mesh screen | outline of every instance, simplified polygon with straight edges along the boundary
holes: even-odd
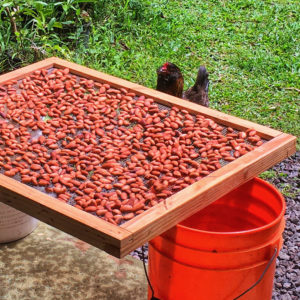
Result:
[[[156,190],[155,182],[164,181],[168,172],[162,171],[151,177],[139,175],[132,178],[140,178],[138,182],[142,182],[144,187],[141,191],[134,194],[139,199],[132,199],[132,191],[131,193],[117,186],[125,176],[135,173],[135,170],[130,171],[129,166],[136,154],[132,152],[118,159],[118,162],[126,173],[117,175],[111,174],[98,176],[95,170],[96,167],[102,167],[110,159],[106,159],[93,167],[84,178],[73,177],[77,182],[78,186],[65,186],[59,182],[55,182],[52,176],[48,185],[44,186],[39,185],[39,180],[43,179],[44,164],[41,169],[33,170],[31,169],[28,176],[36,175],[38,182],[24,182],[24,175],[20,171],[13,174],[7,175],[52,196],[57,197],[61,200],[73,206],[79,204],[78,199],[80,196],[78,190],[82,190],[82,197],[86,196],[87,182],[91,183],[92,189],[95,190],[95,186],[99,186],[98,182],[104,178],[109,178],[110,183],[106,184],[101,183],[101,192],[91,192],[89,198],[95,201],[85,206],[78,205],[86,211],[88,207],[97,207],[97,211],[90,211],[91,214],[98,215],[102,218],[115,224],[121,224],[126,221],[126,217],[117,219],[116,215],[126,216],[130,213],[134,215],[139,214],[163,200],[183,188],[185,183],[190,184],[201,179],[207,174],[201,174],[192,178],[190,173],[185,174],[183,169],[178,168],[180,172],[176,175],[176,181],[165,186],[160,190]],[[34,145],[37,139],[44,136],[46,139],[50,137],[44,130],[35,127],[33,131],[29,125],[24,126],[12,115],[20,109],[23,110],[19,116],[25,116],[25,121],[31,118],[36,111],[40,111],[38,99],[47,103],[43,98],[44,89],[36,78],[40,76],[46,83],[59,77],[56,69],[51,68],[47,70],[44,75],[34,75],[25,77],[25,84],[24,78],[10,85],[0,86],[0,132],[1,142],[0,149],[2,152],[0,164],[1,168],[1,174],[11,170],[7,164],[12,166],[12,170],[18,164],[23,162],[29,166],[33,164],[35,159],[39,157],[39,152],[30,151],[33,155],[31,164],[26,160],[23,159],[23,154],[17,152],[23,148],[18,148],[18,144],[22,146],[21,135],[16,134],[10,135],[15,132],[22,127],[26,127],[26,129],[30,135],[30,146]],[[114,117],[109,119],[116,121],[112,129],[107,129],[107,125],[100,128],[104,132],[103,136],[96,134],[91,134],[92,130],[88,126],[81,128],[77,128],[74,133],[67,125],[67,132],[66,137],[52,142],[57,144],[57,148],[50,148],[54,145],[46,145],[42,143],[42,146],[47,148],[46,153],[50,156],[46,160],[45,165],[53,159],[53,154],[59,150],[64,151],[69,143],[78,138],[83,141],[90,140],[84,136],[92,136],[99,147],[105,144],[104,139],[113,133],[119,131],[133,133],[135,128],[142,124],[141,133],[138,140],[134,143],[142,145],[146,143],[149,131],[145,122],[146,118],[160,112],[165,112],[164,117],[161,117],[159,123],[163,123],[170,118],[170,112],[175,109],[158,103],[152,104],[153,112],[149,109],[145,117],[133,119],[127,118],[128,122],[125,124],[118,123],[126,111],[123,110],[120,103],[111,110],[116,112]],[[84,88],[83,92],[78,94],[78,103],[72,108],[84,111],[84,119],[78,119],[78,115],[71,113],[69,118],[87,125],[87,120],[92,120],[91,115],[103,115],[100,109],[95,109],[82,106],[84,97],[94,94],[99,98],[103,93],[99,96],[101,84],[96,85],[92,84],[90,88],[81,82],[85,79],[78,76],[67,74],[66,77],[70,77],[76,82],[70,91],[66,89],[66,79],[59,95],[59,87],[49,87],[51,94],[45,95],[58,103],[62,101],[60,97],[61,93],[65,93],[67,98],[69,93],[77,89]],[[51,128],[55,126],[54,130],[56,137],[62,130],[61,124],[58,125],[53,123],[56,118],[52,116],[55,110],[50,102],[42,107],[44,114],[35,120],[47,124],[51,123]],[[74,163],[75,156],[70,155],[64,165],[60,162],[57,169],[50,169],[54,173],[58,173],[59,177],[69,175],[73,172],[78,172],[78,164]],[[185,148],[192,147],[194,153],[198,153],[198,156],[190,159],[197,162],[208,165],[207,158],[201,157],[201,148],[196,144],[195,139],[191,138],[191,143],[184,146]],[[173,128],[174,135],[172,142],[176,143],[185,137],[189,133],[184,131],[185,126],[179,124],[177,128]],[[143,207],[138,210],[127,211],[127,210],[120,211],[123,204],[133,207],[142,201],[140,195],[144,196],[150,194],[155,194],[155,197],[144,200]],[[144,165],[151,165],[152,167],[157,166],[155,158],[136,146],[135,152],[145,154],[143,161]],[[217,123],[219,134],[226,138],[228,133],[235,134],[239,134],[238,130],[225,127]],[[140,106],[137,105],[141,95],[132,95],[132,100],[128,100],[132,105],[132,109],[127,113],[132,117],[132,112],[138,114],[136,111]],[[93,151],[85,154],[91,160],[87,162],[88,158],[82,159],[85,163],[79,164],[80,168],[87,172],[89,163],[93,161]],[[33,84],[32,99],[35,99],[34,104],[29,105],[30,97],[24,95],[24,90],[31,91],[30,88],[25,89],[27,81]],[[193,122],[197,123],[197,116],[180,111],[176,113],[182,115],[182,121],[186,121],[187,115],[189,115]],[[107,205],[113,200],[108,200],[110,195],[115,195],[116,192],[119,204],[113,205]],[[60,183],[65,189],[65,193],[58,193],[52,190]],[[7,147],[7,138],[13,141],[14,148],[11,153]],[[217,159],[220,167],[230,163],[223,158]],[[162,138],[158,138],[156,141],[162,140],[164,136],[166,126],[156,132],[162,134]],[[104,146],[101,156],[109,155],[109,148]],[[100,215],[99,211],[102,208],[111,214]],[[245,139],[246,145],[255,145],[249,139]],[[187,163],[187,172],[193,168],[191,164]],[[232,149],[228,153],[233,157],[236,150]],[[127,194],[127,198],[122,198],[120,192]],[[93,100],[93,103],[99,103],[106,100]],[[62,194],[68,194],[67,198],[63,200]],[[106,91],[104,95],[116,95],[113,92],[110,94]],[[13,125],[13,128],[7,128],[7,124]],[[208,169],[209,174],[215,171],[212,169]],[[193,181],[185,181],[188,176]],[[125,91],[121,91],[122,95],[127,95]],[[106,204],[102,205],[102,200],[106,200]],[[130,185],[132,190],[132,185],[137,183],[137,180]],[[96,174],[99,180],[94,180]],[[52,74],[55,78],[48,78]],[[76,152],[76,148],[70,148]],[[228,140],[225,144],[230,145]],[[17,98],[14,94],[20,95]],[[61,113],[61,117],[66,116]],[[213,132],[212,127],[209,132]],[[30,117],[26,118],[27,113]],[[136,139],[137,134],[132,140]]]

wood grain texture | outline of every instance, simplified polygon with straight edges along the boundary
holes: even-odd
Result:
[[[190,186],[175,194],[159,204],[121,226],[114,225],[62,202],[48,195],[8,177],[0,174],[0,201],[28,214],[81,239],[117,257],[122,257],[141,245],[172,227],[224,195],[292,154],[296,151],[296,138],[292,136],[270,128],[216,111],[139,85],[125,80],[72,63],[54,57],[0,76],[0,84],[22,78],[36,70],[53,67],[70,69],[71,73],[100,82],[108,83],[117,88],[123,87],[137,94],[153,98],[159,103],[169,106],[175,105],[180,108],[185,109],[194,114],[199,113],[214,120],[218,123],[240,130],[251,128],[255,129],[262,138],[269,140],[261,146],[238,159],[230,163]]]
[[[132,247],[136,248],[140,246],[145,242],[164,232],[218,199],[230,191],[236,188],[287,157],[293,154],[296,150],[296,138],[287,134],[282,134],[238,159],[232,162],[179,192],[173,195],[159,204],[121,226],[133,233],[128,239],[128,243],[127,248],[124,243],[122,250],[122,256],[131,251]]]
[[[0,174],[0,201],[34,217],[48,224],[64,231],[109,253],[115,256],[120,257],[120,252],[121,240],[131,235],[127,230],[109,223],[97,217],[62,202],[57,199],[28,186],[4,175]]]

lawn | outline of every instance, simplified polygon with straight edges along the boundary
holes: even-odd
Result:
[[[300,137],[299,92],[300,87],[299,80],[300,60],[299,56],[300,8],[298,1],[266,1],[254,0],[232,1],[200,1],[196,0],[174,1],[147,0],[89,1],[72,0],[64,1],[48,1],[48,5],[41,1],[19,1],[0,0],[0,50],[0,66],[3,72],[13,67],[14,62],[18,65],[25,65],[39,59],[55,55],[152,88],[156,85],[156,68],[166,61],[171,61],[180,67],[184,75],[186,88],[193,84],[197,70],[200,65],[205,65],[210,73],[210,103],[212,108],[262,124]],[[17,27],[17,32],[13,30],[12,16]]]

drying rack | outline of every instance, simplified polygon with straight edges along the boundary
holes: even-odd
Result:
[[[99,72],[83,66],[53,57],[0,76],[0,86],[12,80],[17,80],[21,79],[37,70],[53,68],[70,68],[70,73],[103,83],[109,83],[112,87],[124,88],[137,94],[153,98],[155,102],[169,107],[174,105],[181,109],[185,109],[192,114],[200,114],[212,119],[217,123],[224,126],[229,126],[237,130],[246,130],[252,127],[261,138],[265,140],[263,144],[250,152],[224,166],[166,199],[148,210],[119,226],[106,222],[100,218],[62,202],[55,198],[16,180],[0,174],[0,201],[80,239],[120,259],[141,245],[164,232],[208,205],[219,198],[296,152],[296,138],[291,135],[211,109],[192,103],[128,81]]]

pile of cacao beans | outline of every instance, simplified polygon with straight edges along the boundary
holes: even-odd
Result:
[[[69,69],[58,69],[38,70],[18,81],[12,81],[0,86],[0,170],[5,175],[42,190],[69,204],[98,216],[109,222],[117,225],[131,219],[177,192],[192,184],[232,161],[264,143],[254,129],[238,131],[230,127],[225,127],[200,114],[194,115],[183,109],[161,105],[152,99],[135,93],[124,88],[116,88],[107,83],[103,83],[71,74]]]

